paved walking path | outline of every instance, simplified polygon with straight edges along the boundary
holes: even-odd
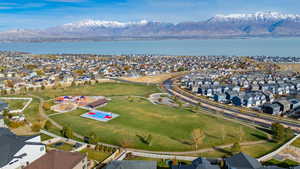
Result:
[[[217,146],[214,148],[207,148],[194,151],[178,152],[168,152],[156,151],[152,151],[136,149],[125,149],[126,151],[133,152],[145,153],[149,154],[166,155],[180,155],[197,154],[207,152],[215,151],[216,148],[228,148],[232,146],[232,144],[227,144],[229,145]],[[53,125],[60,129],[64,128],[63,127],[48,116],[45,112],[43,108],[44,99],[38,96],[32,95],[29,96],[36,98],[40,100],[39,111],[43,118],[50,121]],[[252,145],[265,143],[267,141],[255,141],[253,142],[246,142],[240,144],[242,145]],[[109,147],[117,148],[121,148],[121,147],[114,145],[113,145],[100,142],[97,144],[100,144]],[[75,132],[74,131],[74,136],[78,138],[83,140],[84,138],[85,137],[81,135]],[[53,135],[49,135],[52,136],[53,138]]]

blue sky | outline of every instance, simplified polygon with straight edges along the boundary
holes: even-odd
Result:
[[[0,30],[14,29],[18,28],[22,29],[30,28],[37,29],[49,27],[71,22],[87,19],[112,20],[123,21],[135,21],[144,19],[149,20],[170,22],[193,21],[197,21],[207,19],[217,14],[244,13],[249,13],[259,11],[275,11],[285,13],[300,14],[300,0],[0,0]]]

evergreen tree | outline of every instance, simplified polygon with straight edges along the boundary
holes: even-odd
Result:
[[[51,128],[52,128],[53,125],[52,124],[49,120],[47,121],[46,122],[44,126],[45,129],[48,130]]]
[[[237,142],[233,144],[231,148],[232,155],[233,154],[235,154],[241,152],[241,147],[239,142]]]
[[[276,142],[281,142],[285,140],[286,138],[285,130],[284,126],[279,123],[273,123],[271,129],[272,127],[273,139]]]
[[[73,138],[73,132],[71,128],[69,127],[63,127],[63,128],[61,132],[64,137],[69,138]]]
[[[89,143],[92,144],[97,144],[98,140],[98,139],[97,135],[93,132],[91,134],[90,132],[89,139]]]

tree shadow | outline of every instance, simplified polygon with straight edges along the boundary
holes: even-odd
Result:
[[[219,139],[221,137],[218,136],[212,135],[205,133],[205,135],[212,138]]]
[[[190,145],[194,145],[194,143],[193,142],[189,140],[185,140],[179,139],[172,137],[170,137],[171,139],[181,143],[182,144],[192,146]]]
[[[261,140],[272,141],[268,139],[268,137],[256,134],[257,133],[251,133],[251,135]]]
[[[269,134],[272,134],[272,130],[261,127],[254,127],[257,129],[261,131],[265,132]]]
[[[232,154],[233,153],[229,151],[219,147],[213,147],[214,150],[225,154],[225,156],[231,156]]]
[[[144,137],[140,135],[136,135],[142,143],[149,145],[148,144],[148,143],[146,139]]]

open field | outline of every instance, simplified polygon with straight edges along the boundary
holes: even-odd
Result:
[[[291,63],[286,63],[282,64],[278,64],[278,65],[280,69],[280,70],[285,71],[293,71],[300,72],[300,64],[298,63],[295,64]]]
[[[0,98],[0,101],[2,101],[8,104],[9,110],[17,110],[21,109],[25,106],[28,101],[29,100],[12,100],[8,99],[2,100]]]
[[[25,112],[23,112],[26,118],[26,120],[32,123],[39,123],[44,121],[44,118],[40,115],[39,111],[39,107],[40,103],[38,99],[34,98],[33,99],[31,103],[24,111]]]
[[[77,132],[86,136],[91,132],[95,132],[99,137],[100,141],[117,145],[122,145],[126,144],[127,147],[152,150],[161,151],[180,151],[193,150],[194,146],[191,135],[192,131],[197,128],[200,128],[205,131],[205,136],[204,143],[199,148],[204,148],[231,143],[239,139],[239,127],[242,131],[242,141],[257,141],[266,138],[265,134],[257,130],[237,124],[232,122],[201,114],[197,114],[187,110],[169,107],[162,105],[154,105],[147,100],[139,98],[129,99],[126,97],[113,97],[112,101],[108,103],[108,105],[100,109],[104,111],[116,113],[121,116],[109,122],[105,123],[80,117],[80,115],[87,111],[79,109],[69,113],[52,116],[50,117],[62,125],[69,125]],[[152,145],[150,146],[143,142],[143,138],[150,134],[152,137]],[[225,135],[223,140],[221,135]]]
[[[100,83],[102,84],[98,84],[87,86],[89,85],[83,86],[71,87],[64,89],[48,89],[43,91],[33,92],[34,95],[37,95],[45,99],[45,100],[52,99],[59,96],[124,96],[128,95],[143,96],[148,96],[149,94],[159,92],[158,88],[152,85],[149,86],[136,84],[116,83]]]
[[[133,77],[125,77],[121,78],[121,79],[134,82],[149,83],[161,83],[166,80],[172,77],[179,75],[185,74],[187,72],[176,72],[174,73],[166,73],[158,75],[153,76],[149,76]]]
[[[288,168],[292,166],[296,166],[300,164],[294,161],[288,160],[280,161],[273,159],[270,160],[265,162],[264,165],[277,166],[285,168]]]
[[[260,144],[245,146],[241,146],[242,152],[243,152],[253,157],[257,158],[262,156],[271,152],[280,146],[280,145],[277,144],[272,142],[269,142]],[[224,149],[216,149],[215,151],[211,152],[204,153],[198,154],[195,156],[200,156],[207,157],[216,158],[232,156],[230,149],[231,148],[226,148]]]

